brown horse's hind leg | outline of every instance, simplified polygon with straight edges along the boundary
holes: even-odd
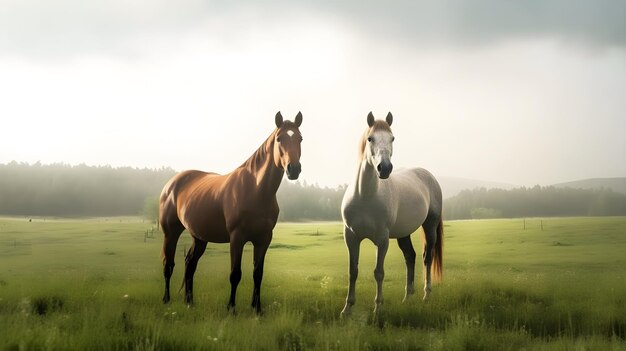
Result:
[[[164,270],[163,272],[165,281],[165,292],[163,298],[163,303],[168,303],[170,300],[170,281],[175,264],[175,255],[177,242],[184,228],[177,218],[175,221],[162,221],[161,224],[164,234],[164,239],[162,251]]]
[[[410,296],[414,294],[414,274],[416,257],[416,253],[414,249],[412,244],[410,235],[405,237],[397,239],[398,245],[402,251],[405,259],[406,269],[406,288],[405,296],[403,302],[407,300]]]
[[[186,255],[185,262],[185,275],[183,284],[185,288],[185,300],[188,306],[193,305],[193,277],[197,267],[197,264],[200,258],[204,254],[207,244],[207,242],[194,238],[193,242],[191,247]]]
[[[264,267],[264,262],[265,256],[269,246],[267,243],[263,245],[254,245],[254,268],[253,272],[254,286],[252,301],[252,307],[258,315],[261,313],[261,306],[260,293]]]

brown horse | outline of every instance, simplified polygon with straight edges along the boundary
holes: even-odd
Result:
[[[230,243],[231,270],[230,279],[231,291],[228,309],[234,311],[237,286],[241,279],[241,262],[244,244],[250,241],[254,246],[254,268],[253,272],[254,286],[252,306],[258,314],[261,310],[260,293],[265,255],[272,238],[272,234],[279,212],[276,194],[285,171],[290,180],[298,179],[301,169],[300,161],[302,137],[299,128],[302,122],[302,113],[298,113],[294,121],[284,121],[279,111],[275,118],[276,129],[248,160],[229,174],[223,175],[192,170],[182,172],[173,177],[165,186],[160,196],[160,223],[164,233],[163,257],[165,285],[164,304],[170,301],[170,279],[172,275],[177,242],[183,230],[187,229],[194,240],[185,258],[185,272],[183,284],[185,291],[185,300],[188,305],[193,305],[193,278],[198,261],[205,251],[208,242]]]

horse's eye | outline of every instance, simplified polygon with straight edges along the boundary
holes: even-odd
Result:
[[[367,138],[368,143],[369,142],[372,142],[373,140],[373,139],[371,136]]]
[[[281,141],[280,136],[279,138],[278,136],[276,140],[279,144]]]

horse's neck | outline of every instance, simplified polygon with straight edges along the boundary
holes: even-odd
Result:
[[[378,191],[379,181],[374,167],[369,164],[364,158],[361,162],[357,176],[355,189],[355,193],[354,195],[360,198],[371,198],[376,196]]]
[[[283,169],[276,167],[274,159],[273,150],[274,134],[272,134],[242,166],[248,170],[255,178],[258,192],[265,196],[271,196],[275,195],[280,185],[284,173]]]

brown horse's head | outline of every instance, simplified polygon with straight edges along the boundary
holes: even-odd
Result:
[[[299,111],[295,118],[294,122],[283,120],[281,113],[277,112],[275,119],[276,125],[278,129],[275,134],[274,147],[273,149],[276,166],[286,171],[288,179],[293,180],[297,180],[301,170],[301,166],[300,161],[302,136],[299,130],[302,120],[302,115]]]

